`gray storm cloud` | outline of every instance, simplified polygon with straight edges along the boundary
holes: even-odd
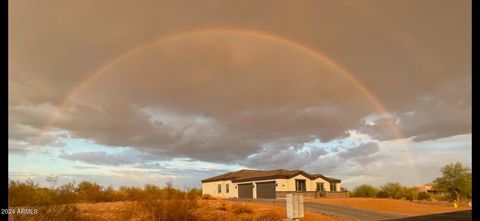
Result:
[[[206,27],[222,27],[268,32],[302,43],[314,50],[321,51],[348,69],[375,94],[391,113],[396,113],[400,120],[398,127],[404,135],[418,141],[435,139],[471,132],[471,105],[470,34],[468,1],[443,2],[429,1],[395,2],[359,5],[345,2],[317,1],[294,2],[242,1],[224,3],[206,1],[193,7],[191,1],[76,1],[19,1],[10,1],[9,42],[9,139],[32,142],[32,137],[41,130],[51,113],[67,94],[99,67],[131,48],[137,47],[153,37]],[[255,165],[255,159],[247,157],[257,153],[263,159],[276,152],[275,157],[282,160],[292,152],[287,147],[317,139],[324,141],[345,137],[348,129],[357,129],[379,140],[396,139],[389,125],[380,119],[374,125],[366,126],[361,121],[368,115],[379,112],[359,89],[325,62],[289,45],[234,33],[207,34],[161,42],[111,67],[71,99],[51,127],[67,131],[73,137],[89,139],[101,144],[136,148],[161,157],[186,157],[199,160],[222,162],[236,161],[248,165]],[[349,151],[339,154],[345,157],[377,151],[372,144],[357,152]],[[301,157],[312,161],[326,153],[319,150]],[[91,155],[77,155],[65,157],[80,161]],[[414,43],[407,45],[398,39],[406,36]],[[383,14],[382,22],[374,18]]]

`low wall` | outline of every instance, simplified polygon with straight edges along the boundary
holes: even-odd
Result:
[[[324,196],[320,196],[322,195],[318,192],[314,191],[305,191],[307,192],[302,192],[304,197],[307,198],[319,198],[323,197],[330,198],[345,198],[349,197],[349,196],[348,192],[339,192],[341,191],[333,192],[327,192],[329,191],[324,192]],[[293,193],[298,193],[295,191],[277,191],[276,194],[276,198],[278,199],[282,199],[286,198],[286,194]]]
[[[294,193],[298,193],[295,191],[277,191],[276,194],[276,198],[278,199],[282,199],[286,198],[286,194]],[[305,198],[316,198],[317,196],[317,192],[315,191],[307,191],[305,192],[301,192]]]
[[[325,192],[325,197],[328,198],[348,198],[349,196],[349,192],[337,191],[335,192]]]

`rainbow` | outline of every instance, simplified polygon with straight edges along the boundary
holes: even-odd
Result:
[[[293,48],[298,50],[313,57],[337,72],[354,86],[366,97],[376,110],[384,116],[388,116],[388,112],[385,106],[371,90],[349,70],[345,67],[336,62],[325,54],[303,44],[290,39],[285,38],[272,33],[265,32],[254,30],[231,28],[206,28],[180,32],[167,35],[162,35],[149,40],[137,46],[115,56],[107,61],[87,75],[87,77],[69,91],[57,105],[47,119],[35,141],[34,144],[40,143],[44,134],[52,125],[59,116],[63,110],[75,96],[79,94],[83,89],[93,82],[100,76],[116,65],[141,52],[164,41],[176,39],[184,37],[193,37],[208,34],[232,34],[266,40]],[[403,147],[407,155],[408,160],[412,170],[416,172],[414,161],[407,146],[404,143]],[[405,138],[401,132],[396,126],[392,125],[391,128],[397,138],[401,140]],[[417,180],[419,174],[415,173]]]

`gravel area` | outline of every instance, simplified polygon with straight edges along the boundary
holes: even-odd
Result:
[[[386,213],[368,210],[342,206],[336,205],[331,205],[319,203],[304,202],[304,209],[310,211],[338,217],[361,221],[370,221],[381,220],[396,219],[406,217],[398,214]],[[241,201],[255,203],[262,203],[275,205],[285,207],[285,200],[279,199],[274,200],[258,199],[231,199],[234,201]]]
[[[427,215],[410,217],[390,220],[393,221],[471,221],[472,219],[472,211],[470,210],[466,210],[464,211],[450,212],[444,213]]]

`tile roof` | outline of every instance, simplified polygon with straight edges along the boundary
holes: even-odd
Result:
[[[320,174],[313,174],[307,173],[301,170],[291,170],[277,169],[275,170],[242,170],[228,173],[212,177],[201,181],[202,183],[209,182],[226,180],[230,180],[235,183],[236,182],[242,182],[259,180],[276,179],[287,179],[291,178],[300,174],[310,179],[315,179],[319,177],[329,182],[337,183],[341,183],[341,180],[329,177],[324,176]]]

